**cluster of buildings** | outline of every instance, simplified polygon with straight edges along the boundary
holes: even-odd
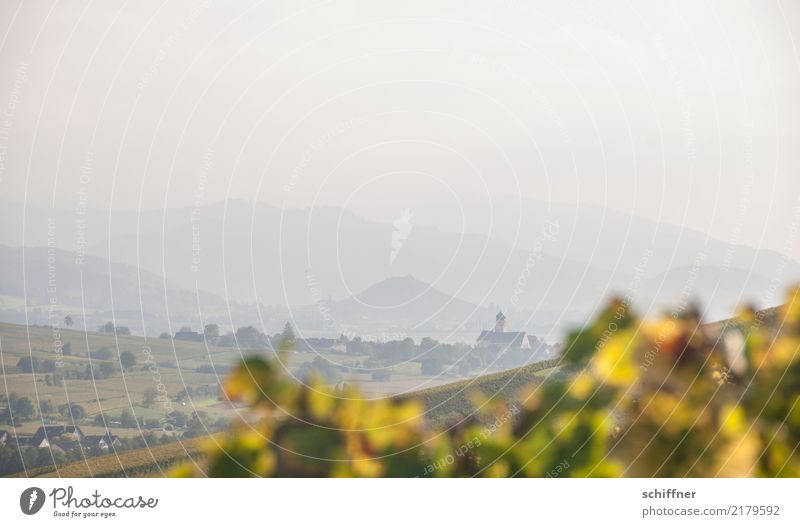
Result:
[[[12,442],[21,447],[47,448],[54,452],[66,454],[80,447],[87,448],[95,447],[104,450],[121,446],[121,442],[119,436],[109,433],[101,435],[87,435],[83,433],[79,426],[57,425],[46,425],[38,428],[34,435],[29,437],[16,437],[5,431],[0,431],[0,445],[4,446]]]

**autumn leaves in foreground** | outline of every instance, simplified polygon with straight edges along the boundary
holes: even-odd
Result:
[[[612,301],[594,321],[568,336],[561,365],[570,373],[523,391],[513,401],[492,399],[492,394],[472,393],[476,411],[455,426],[436,430],[426,424],[423,403],[412,400],[366,400],[354,389],[335,391],[318,384],[305,386],[284,375],[280,366],[261,358],[249,358],[234,371],[225,384],[228,397],[248,403],[247,419],[209,440],[205,457],[174,470],[177,476],[346,476],[367,477],[464,476],[599,477],[620,476],[663,477],[800,476],[800,290],[790,290],[783,308],[764,312],[744,310],[734,322],[705,326],[695,311],[672,313],[655,322],[641,321],[624,301]]]

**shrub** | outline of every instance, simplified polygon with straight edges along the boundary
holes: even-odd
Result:
[[[108,360],[112,357],[112,352],[110,348],[105,347],[101,347],[95,351],[90,353],[90,357],[93,359],[102,360]]]
[[[33,373],[40,370],[40,362],[38,358],[29,356],[27,357],[23,357],[18,361],[16,366],[19,371],[25,373]]]
[[[123,368],[128,369],[133,368],[136,364],[137,360],[135,354],[130,351],[125,351],[120,354],[120,360]]]

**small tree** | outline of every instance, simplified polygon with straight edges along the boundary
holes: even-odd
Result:
[[[187,414],[179,410],[175,410],[177,411],[173,411],[170,417],[173,419],[174,425],[177,428],[181,428],[185,427],[188,421]]]
[[[208,324],[204,326],[204,335],[206,339],[215,338],[219,337],[220,334],[219,325],[211,323],[213,324]]]
[[[421,353],[427,353],[439,344],[435,339],[426,336],[421,340],[419,348]]]
[[[63,405],[59,407],[59,413],[65,418],[74,421],[82,419],[86,416],[86,412],[83,406],[76,403],[69,403]]]
[[[120,420],[122,427],[129,428],[134,428],[138,427],[138,423],[130,410],[126,409],[121,412]]]
[[[100,372],[104,378],[114,375],[117,371],[116,367],[112,363],[104,362],[99,365]]]
[[[44,400],[39,402],[39,411],[41,415],[48,415],[54,413],[55,409],[54,406],[50,400]]]
[[[301,365],[296,372],[296,377],[309,381],[315,379],[320,379],[329,384],[337,384],[343,381],[343,377],[339,371],[330,361],[325,359],[320,356],[316,356],[312,362]]]
[[[146,388],[143,394],[143,398],[142,402],[143,406],[148,407],[155,403],[158,398],[158,392],[153,386]]]
[[[41,364],[41,369],[37,371],[47,373],[53,373],[56,369],[56,365],[55,361],[50,359],[45,359]]]
[[[129,369],[135,366],[137,361],[135,354],[130,351],[125,351],[120,354],[120,359],[123,369]]]
[[[39,370],[40,366],[40,362],[38,358],[28,356],[30,357],[22,357],[18,362],[16,366],[18,370],[24,373],[33,373]]]
[[[444,366],[442,360],[436,357],[426,358],[421,361],[421,373],[424,375],[436,375],[443,372]]]
[[[295,334],[292,326],[290,322],[286,322],[282,333],[281,334],[281,338],[282,342],[286,345],[293,345],[295,342]]]
[[[95,359],[104,360],[109,360],[112,355],[111,349],[106,347],[102,347],[91,353],[91,358]]]
[[[202,411],[195,411],[187,422],[187,430],[183,436],[188,438],[201,436],[206,434],[206,427],[204,422],[208,420],[208,416],[206,412]]]
[[[236,336],[239,346],[244,347],[255,347],[260,345],[262,340],[262,335],[255,327],[251,326],[241,327],[236,330]]]
[[[100,427],[107,428],[108,426],[107,421],[103,413],[99,413],[97,414],[96,414],[93,420],[93,424]]]
[[[21,420],[26,420],[35,416],[35,406],[31,399],[27,397],[22,397],[15,400],[12,408],[14,417]]]
[[[179,402],[183,402],[190,399],[194,396],[194,391],[192,387],[188,386],[178,392],[176,397]]]

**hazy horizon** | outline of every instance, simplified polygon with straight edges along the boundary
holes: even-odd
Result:
[[[228,199],[258,199],[278,206],[307,207],[317,203],[342,207],[390,223],[402,209],[413,209],[416,217],[454,216],[479,217],[474,228],[492,235],[489,219],[478,214],[484,208],[521,210],[526,200],[595,205],[697,230],[722,240],[786,252],[786,229],[800,203],[784,197],[800,195],[800,123],[798,53],[791,35],[773,28],[797,29],[797,5],[714,2],[656,7],[613,2],[603,7],[577,2],[562,5],[509,3],[489,11],[477,4],[410,2],[401,7],[386,3],[339,2],[217,5],[182,2],[160,7],[158,18],[142,7],[103,3],[88,14],[52,3],[4,2],[0,9],[8,22],[0,44],[0,66],[10,74],[0,80],[0,98],[9,109],[2,136],[2,186],[4,198],[75,209],[79,193],[89,204],[116,209],[175,207]]]
[[[7,73],[0,81],[0,187],[5,206],[0,245],[48,245],[98,259],[90,295],[99,314],[115,307],[158,321],[178,304],[183,318],[194,320],[201,311],[224,312],[220,300],[308,308],[302,319],[311,327],[331,302],[352,322],[366,327],[420,324],[431,329],[475,324],[476,310],[493,304],[520,311],[518,326],[565,327],[583,319],[612,295],[627,295],[647,312],[699,300],[713,319],[727,316],[745,301],[774,306],[784,286],[800,278],[800,151],[799,56],[791,32],[799,27],[800,6],[717,1],[634,6],[626,2],[508,3],[490,8],[471,2],[295,2],[226,4],[179,2],[166,5],[107,3],[80,11],[57,3],[3,2],[0,19],[0,67]],[[391,277],[409,275],[428,285],[416,322],[401,290],[381,289],[396,318],[358,299]],[[20,302],[16,281],[34,292],[38,275],[22,268],[24,255],[4,250],[12,302]],[[62,291],[83,276],[61,261]],[[192,291],[212,293],[193,309]],[[134,295],[147,271],[149,292]]]

